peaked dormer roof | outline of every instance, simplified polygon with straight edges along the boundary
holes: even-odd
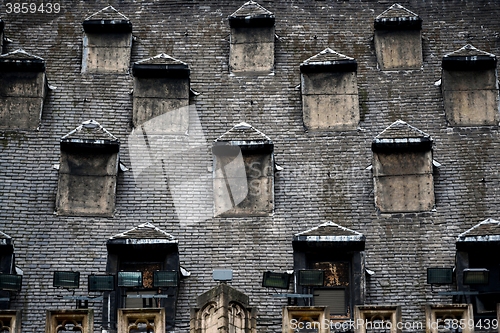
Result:
[[[42,58],[34,55],[27,52],[22,49],[17,49],[17,50],[4,54],[0,55],[0,71],[20,71],[43,72],[45,69],[45,60]]]
[[[495,55],[478,49],[470,44],[466,44],[466,45],[459,49],[443,56],[442,63],[442,68],[448,70],[478,70],[495,69],[497,65],[497,59]]]
[[[119,146],[119,140],[97,122],[94,120],[89,120],[84,122],[73,130],[68,133],[61,138],[61,148],[65,149],[71,146],[78,145],[84,145],[90,147],[96,147],[105,145],[108,146],[114,146],[117,150]]]
[[[272,140],[266,135],[247,123],[243,122],[236,125],[228,131],[219,137],[213,142],[217,143],[227,143],[229,142],[234,145],[248,145],[253,143],[258,144],[272,144]]]
[[[117,234],[111,237],[110,240],[117,240],[119,239],[124,240],[128,243],[132,244],[147,243],[176,243],[178,242],[175,237],[161,229],[155,226],[152,223],[148,222],[139,225],[133,228],[122,233]]]
[[[0,232],[0,252],[3,253],[12,253],[14,249],[12,238],[8,235],[2,232]]]
[[[256,1],[251,0],[242,5],[239,9],[229,16],[229,22],[231,27],[258,26],[273,26],[275,22],[275,18],[274,14],[260,5]]]
[[[396,3],[383,12],[375,18],[374,22],[374,26],[376,30],[420,30],[422,25],[422,19],[416,14],[400,5]]]
[[[335,51],[327,47],[326,49],[315,55],[307,59],[301,63],[300,68],[301,72],[325,72],[329,71],[340,72],[349,72],[357,70],[357,63],[355,59],[342,54]]]
[[[85,32],[90,33],[122,32],[132,32],[132,25],[130,21],[126,16],[119,12],[112,6],[108,6],[104,8],[86,18],[82,24]]]
[[[476,225],[462,233],[457,237],[457,243],[478,242],[483,243],[494,242],[498,242],[500,245],[500,221],[489,218]]]
[[[372,142],[372,150],[375,152],[389,150],[389,151],[406,150],[430,150],[432,147],[432,138],[426,133],[412,126],[401,120],[397,120],[385,129],[378,135],[375,138]]]
[[[352,249],[363,250],[366,238],[363,234],[348,228],[339,225],[330,221],[328,221],[305,231],[295,234],[293,237],[294,248],[302,246],[312,247],[319,246],[324,246],[325,244],[329,244],[329,246],[337,246],[348,247]]]
[[[132,71],[134,76],[143,77],[173,77],[171,76],[180,77],[189,77],[190,71],[188,64],[180,60],[174,58],[162,52],[161,54],[135,62],[132,67]]]

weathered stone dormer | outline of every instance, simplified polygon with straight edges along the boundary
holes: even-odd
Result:
[[[382,132],[372,141],[375,205],[382,213],[411,212],[430,211],[434,206],[434,187],[433,176],[432,139],[429,135],[399,120],[392,124]]]
[[[233,217],[244,216],[268,216],[273,213],[274,201],[274,144],[270,138],[247,123],[240,123],[214,141],[212,150],[213,154],[213,183],[215,216]]]
[[[458,50],[445,55],[442,60],[442,80],[441,85],[446,115],[448,122],[453,126],[465,126],[498,125],[499,119],[499,91],[497,69],[497,59],[495,55],[480,50],[468,44]]]
[[[41,58],[28,53],[23,50],[20,49],[6,54],[0,55],[0,129],[17,130],[34,130],[38,128],[40,124],[44,101],[47,91],[47,82],[45,72],[45,61]]]
[[[178,285],[155,287],[154,272],[159,271],[177,272],[177,284],[181,275],[179,259],[178,240],[172,235],[150,223],[143,223],[131,229],[113,236],[106,243],[108,253],[106,273],[116,275],[119,271],[131,272],[142,271],[142,285],[138,287],[120,287],[105,296],[110,298],[103,300],[103,322],[118,322],[120,327],[127,327],[121,332],[127,332],[137,319],[141,319],[155,327],[155,333],[159,327],[154,325],[160,323],[169,331],[172,331],[175,324],[177,298],[179,290]],[[158,312],[159,308],[163,308],[163,312]]]
[[[249,297],[243,293],[224,283],[222,283],[199,296],[197,299],[197,307],[191,310],[190,333],[214,333],[225,332],[256,333],[256,311],[249,306]]]
[[[119,140],[94,120],[88,120],[61,138],[60,144],[61,154],[60,159],[58,189],[56,200],[56,211],[57,215],[78,216],[99,216],[112,217],[114,213],[117,178],[119,163],[119,150],[120,144]]]
[[[302,96],[303,118],[305,127],[310,130],[352,130],[356,129],[360,119],[357,80],[356,74],[357,68],[357,63],[355,59],[345,56],[328,48],[318,54],[306,60],[300,65],[301,77],[301,90]]]
[[[189,124],[190,70],[188,64],[162,53],[154,57],[135,62],[132,67],[134,78],[133,111],[133,121],[135,128],[153,119],[155,124],[154,128],[165,133],[178,133],[183,134],[188,130]]]
[[[82,24],[84,32],[83,45],[82,73],[126,73],[129,67],[132,43],[132,24],[129,19],[111,6],[108,6],[103,9],[86,18]]]
[[[420,69],[423,61],[422,52],[422,42],[421,37],[422,19],[416,14],[398,4],[395,4],[375,18],[374,23],[374,41],[376,54],[379,67],[382,70],[391,70]]]
[[[229,66],[231,74],[240,75],[263,75],[273,73],[274,69],[274,51],[275,29],[275,17],[273,13],[264,8],[254,1],[248,1],[236,11],[228,17],[231,30]]]

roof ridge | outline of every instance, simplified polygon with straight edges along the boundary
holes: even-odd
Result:
[[[121,233],[119,233],[111,237],[110,239],[122,238],[126,238],[128,233],[138,230],[142,228],[148,228],[152,229],[157,232],[166,236],[170,239],[175,239],[175,237],[169,233],[157,227],[153,224],[151,222],[148,222],[140,224],[137,226],[132,228]]]
[[[150,61],[156,59],[170,59],[180,63],[184,65],[188,65],[188,64],[167,54],[165,53],[160,53],[158,55],[140,60],[135,62],[135,64],[140,64],[144,62]]]
[[[423,137],[429,137],[430,139],[430,135],[419,129],[411,125],[410,125],[404,121],[399,119],[387,127],[374,138],[378,138],[380,137],[387,131],[389,131],[399,125],[404,125],[406,126],[413,131],[419,133],[420,135],[421,133]]]
[[[466,235],[475,229],[479,228],[481,225],[488,224],[495,224],[500,225],[500,221],[490,218],[488,218],[484,220],[470,228],[462,233],[458,235],[457,239],[459,239],[463,237],[466,237]]]
[[[497,58],[495,57],[497,56],[493,54],[479,49],[473,46],[472,44],[468,43],[467,44],[460,48],[456,50],[446,54],[442,57],[445,57],[454,56],[454,54],[464,51],[476,51],[482,55],[493,57]]]
[[[272,141],[268,136],[251,125],[245,122],[240,122],[232,127],[232,128],[221,135],[216,139],[215,138],[214,142],[224,141],[225,140],[221,140],[224,136],[234,131],[245,130],[251,130],[255,132],[264,138],[262,139],[268,141]]]
[[[306,64],[311,62],[311,60],[313,60],[322,56],[322,55],[329,54],[334,54],[340,57],[340,58],[344,58],[346,60],[355,60],[354,58],[350,57],[335,51],[329,47],[327,47],[322,51],[315,55],[303,61],[302,64]]]
[[[20,48],[13,51],[3,54],[0,55],[0,58],[7,58],[13,55],[18,54],[22,54],[26,56],[44,61],[44,59],[38,56],[32,54],[28,52],[21,48]]]

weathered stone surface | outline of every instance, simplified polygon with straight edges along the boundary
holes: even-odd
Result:
[[[448,120],[452,126],[469,126],[492,125],[498,125],[499,116],[498,103],[499,103],[498,90],[467,90],[461,91],[447,90],[443,92],[443,100]]]
[[[145,98],[182,99],[189,100],[189,90],[190,88],[188,79],[166,78],[142,78],[134,77],[134,98],[141,97]]]
[[[95,73],[126,73],[130,65],[130,60],[132,44],[132,34],[128,33],[122,34],[85,34],[83,41],[83,49],[82,72]]]
[[[374,40],[376,53],[378,64],[381,70],[419,69],[422,65],[422,43],[420,30],[409,30],[395,31],[375,30]]]
[[[382,176],[415,175],[418,174],[432,174],[433,170],[432,159],[432,154],[431,150],[426,152],[415,152],[393,153],[386,153],[388,154],[380,153],[374,154],[373,165],[373,173],[375,177]]]
[[[331,94],[327,95],[302,95],[303,105],[303,118],[305,127],[312,130],[318,129],[321,130],[329,129],[333,130],[350,129],[355,129],[359,121],[359,106],[358,95],[344,95],[340,94],[336,95]]]
[[[175,99],[149,98],[145,98],[135,97],[133,105],[133,122],[135,127],[142,125],[148,121],[152,120],[154,122],[147,128],[151,129],[152,133],[178,133],[183,134],[189,129],[189,115],[188,100],[180,98]]]
[[[236,74],[241,73],[256,74],[268,74],[274,72],[274,27],[265,29],[257,29],[254,35],[254,28],[238,29],[233,29],[232,32],[236,35],[231,37],[229,61],[229,65],[231,72]],[[273,36],[272,40],[269,36]]]
[[[341,95],[345,94],[347,95],[351,94],[356,95],[358,94],[356,72],[321,72],[317,73],[301,73],[301,90],[303,95],[318,95],[336,94]]]
[[[375,195],[375,203],[381,212],[413,212],[428,211],[432,209],[434,205],[434,184],[432,174],[422,174],[418,175],[407,175],[374,177]]]

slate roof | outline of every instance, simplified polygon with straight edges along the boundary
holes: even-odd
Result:
[[[246,17],[251,18],[255,16],[273,16],[274,14],[260,5],[256,2],[252,0],[251,0],[242,5],[240,8],[230,15],[230,17]]]
[[[268,143],[272,144],[272,140],[266,135],[247,123],[241,122],[233,127],[228,131],[217,138],[214,142],[243,142],[247,144],[251,142]]]
[[[85,21],[94,20],[104,20],[108,21],[119,20],[129,20],[128,17],[127,17],[118,11],[112,6],[107,6],[86,18]]]
[[[500,221],[489,218],[476,225],[462,233],[457,237],[457,242],[496,242],[500,241]]]
[[[119,143],[119,140],[96,121],[91,119],[91,120],[86,121],[67,134],[62,137],[60,141],[71,142],[81,142],[106,143]]]
[[[122,239],[127,240],[131,243],[138,243],[142,240],[154,240],[154,243],[177,243],[175,237],[168,233],[155,226],[151,222],[146,222],[124,232],[112,236],[109,240],[115,240]]]
[[[294,241],[303,241],[326,242],[344,242],[348,241],[365,242],[365,237],[363,234],[348,228],[344,227],[332,222],[328,221],[320,225],[294,235]]]

